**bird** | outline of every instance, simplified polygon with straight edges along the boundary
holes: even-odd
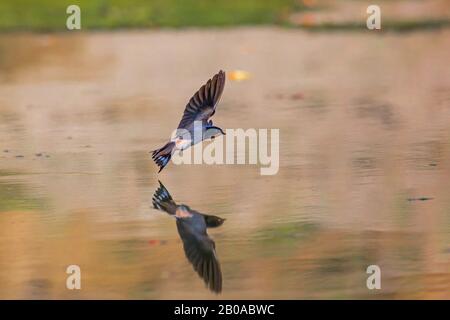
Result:
[[[173,154],[177,150],[182,151],[204,140],[213,139],[217,136],[226,134],[220,127],[215,126],[210,118],[215,114],[216,108],[224,90],[225,82],[225,72],[221,70],[205,83],[190,99],[186,106],[181,120],[176,131],[176,135],[161,148],[151,151],[152,158],[159,167],[159,174],[169,162]],[[193,126],[197,122],[201,123],[201,133],[193,131],[198,129]]]
[[[159,186],[154,193],[152,200],[153,207],[175,217],[176,221],[177,230],[182,241],[185,255],[188,260],[192,265],[194,270],[203,280],[206,286],[214,293],[219,294],[222,290],[222,274],[220,264],[217,256],[215,242],[211,239],[207,233],[207,228],[215,228],[220,226],[224,223],[225,219],[217,216],[204,214],[192,209],[188,206],[184,204],[178,205],[172,198],[170,194],[163,184],[159,180]]]

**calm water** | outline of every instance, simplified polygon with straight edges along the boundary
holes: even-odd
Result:
[[[0,298],[186,298],[199,299],[232,298],[450,298],[450,68],[448,61],[450,49],[450,31],[379,35],[364,33],[313,33],[276,29],[232,29],[212,31],[170,31],[37,35],[0,35]],[[227,71],[241,69],[250,72],[250,79],[240,82],[228,80],[214,123],[224,128],[280,128],[280,170],[276,176],[260,176],[259,166],[239,165],[170,165],[159,175],[147,152],[163,144],[173,131],[188,99],[201,84],[221,68]],[[223,294],[215,295],[206,288],[185,257],[174,219],[152,208],[151,199],[160,179],[175,200],[203,213],[216,215],[226,219],[222,226],[208,231],[215,243],[223,277]],[[366,267],[373,264],[382,267],[382,291],[366,289]],[[82,290],[66,290],[66,267],[72,264],[81,266]]]

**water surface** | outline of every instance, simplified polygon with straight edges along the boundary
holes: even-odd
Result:
[[[316,33],[270,28],[201,31],[164,31],[39,35],[24,34],[0,35],[0,298],[129,298],[148,299],[179,298],[205,299],[224,298],[450,298],[450,98],[450,31],[422,32],[406,34]],[[247,70],[252,77],[242,82],[228,81],[214,121],[223,128],[280,128],[280,170],[276,176],[260,176],[259,166],[238,165],[170,165],[159,175],[147,152],[163,144],[179,121],[183,108],[194,91],[218,70]],[[220,296],[208,291],[186,258],[174,219],[152,208],[151,199],[160,178],[175,200],[203,213],[217,215],[227,220],[221,227],[207,231],[215,243],[223,277],[223,290]],[[66,267],[74,263],[82,267],[82,290],[66,290]],[[374,263],[382,269],[382,291],[366,289],[366,268]]]

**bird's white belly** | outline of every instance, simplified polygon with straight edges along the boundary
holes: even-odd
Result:
[[[175,139],[170,140],[174,142],[175,142],[175,149],[182,150],[184,150],[195,144],[202,142],[204,137],[204,131],[200,132],[196,131],[193,135],[193,139],[182,138],[178,137]]]
[[[180,150],[184,150],[190,147],[192,143],[192,140],[188,139],[177,139],[178,140],[174,141],[175,143],[175,149]]]

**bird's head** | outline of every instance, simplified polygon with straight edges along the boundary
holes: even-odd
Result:
[[[213,139],[221,135],[226,135],[226,134],[221,128],[214,126],[209,126],[211,127],[207,127],[204,133],[204,139]]]
[[[226,219],[211,215],[204,215],[205,222],[208,228],[213,228],[218,227],[222,225]]]

